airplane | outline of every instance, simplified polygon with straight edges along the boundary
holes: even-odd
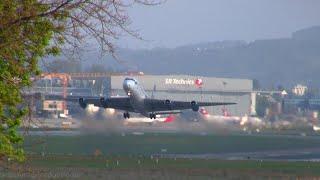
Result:
[[[156,119],[157,115],[173,114],[177,114],[181,113],[181,110],[191,109],[196,112],[199,112],[199,107],[206,106],[210,106],[231,105],[237,103],[229,102],[199,102],[193,101],[189,102],[185,101],[175,101],[167,99],[155,99],[152,97],[148,97],[148,96],[143,88],[136,79],[128,77],[123,80],[123,90],[126,92],[127,96],[121,97],[81,97],[78,99],[79,103],[82,108],[86,108],[88,104],[93,104],[96,106],[106,108],[111,108],[124,111],[123,116],[126,120],[130,118],[130,112],[139,113],[142,115],[151,119]]]

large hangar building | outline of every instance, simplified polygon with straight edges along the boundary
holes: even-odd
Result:
[[[147,94],[151,97],[151,94],[154,93],[154,98],[159,99],[181,100],[186,101],[190,101],[194,100],[200,102],[200,101],[217,102],[236,102],[236,105],[224,106],[206,107],[206,109],[210,114],[221,115],[226,111],[233,116],[240,116],[254,114],[255,112],[255,96],[252,96],[253,86],[252,80],[246,79],[221,78],[184,75],[141,75],[137,76],[134,76],[144,88]],[[127,76],[110,76],[110,90],[108,94],[112,96],[125,95],[122,86],[123,81]]]

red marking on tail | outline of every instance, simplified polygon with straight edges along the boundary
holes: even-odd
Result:
[[[164,121],[164,123],[169,123],[174,121],[175,120],[175,116],[173,115],[169,115]]]

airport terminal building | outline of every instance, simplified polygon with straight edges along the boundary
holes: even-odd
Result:
[[[226,111],[233,116],[240,116],[254,114],[255,108],[255,100],[252,95],[253,85],[252,80],[246,79],[221,78],[184,75],[137,75],[139,76],[134,76],[144,88],[147,94],[151,97],[151,94],[154,93],[154,98],[159,99],[165,99],[186,101],[190,101],[194,100],[198,102],[204,101],[213,102],[236,102],[236,105],[225,106],[206,107],[206,109],[210,114],[221,115]],[[118,76],[110,76],[109,86],[107,94],[113,96],[120,96],[125,95],[122,85],[123,81],[127,76],[116,75]]]

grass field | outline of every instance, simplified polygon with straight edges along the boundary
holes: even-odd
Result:
[[[315,178],[320,178],[320,163],[314,162],[300,162],[253,160],[234,160],[182,158],[161,158],[160,154],[181,154],[224,153],[285,150],[286,149],[320,148],[320,137],[282,136],[255,136],[233,135],[207,135],[207,136],[184,134],[168,134],[150,133],[143,135],[107,135],[99,134],[68,136],[27,136],[25,139],[25,146],[27,154],[27,161],[23,164],[10,164],[5,168],[0,169],[0,179],[9,177],[14,178],[34,178],[38,179],[49,178],[61,178],[66,179],[73,178],[94,179],[98,178],[111,179],[226,179],[273,179],[277,178],[281,179],[304,178],[308,179]]]
[[[238,152],[247,152],[260,151],[309,148],[320,147],[320,137],[283,136],[267,136],[221,135],[209,135],[205,136],[185,134],[151,134],[139,135],[128,135],[124,136],[118,135],[106,135],[100,134],[72,136],[29,136],[25,138],[25,143],[26,151],[32,153],[39,153],[41,152],[57,154],[91,155],[98,149],[100,151],[105,155],[113,155],[117,154],[122,155],[148,155],[160,153],[163,153],[162,149],[166,149],[166,153],[175,154],[192,154],[215,153]]]
[[[11,165],[6,169],[0,169],[0,179],[8,177],[19,178],[81,178],[85,179],[90,178],[132,179],[210,179],[214,178],[227,179],[262,179],[279,178],[283,179],[294,178],[313,178],[320,177],[320,164],[313,162],[285,162],[263,161],[237,161],[215,160],[189,159],[171,159],[143,157],[109,156],[101,156],[95,157],[91,156],[64,156],[60,155],[50,156],[28,156],[28,160],[22,165]]]

